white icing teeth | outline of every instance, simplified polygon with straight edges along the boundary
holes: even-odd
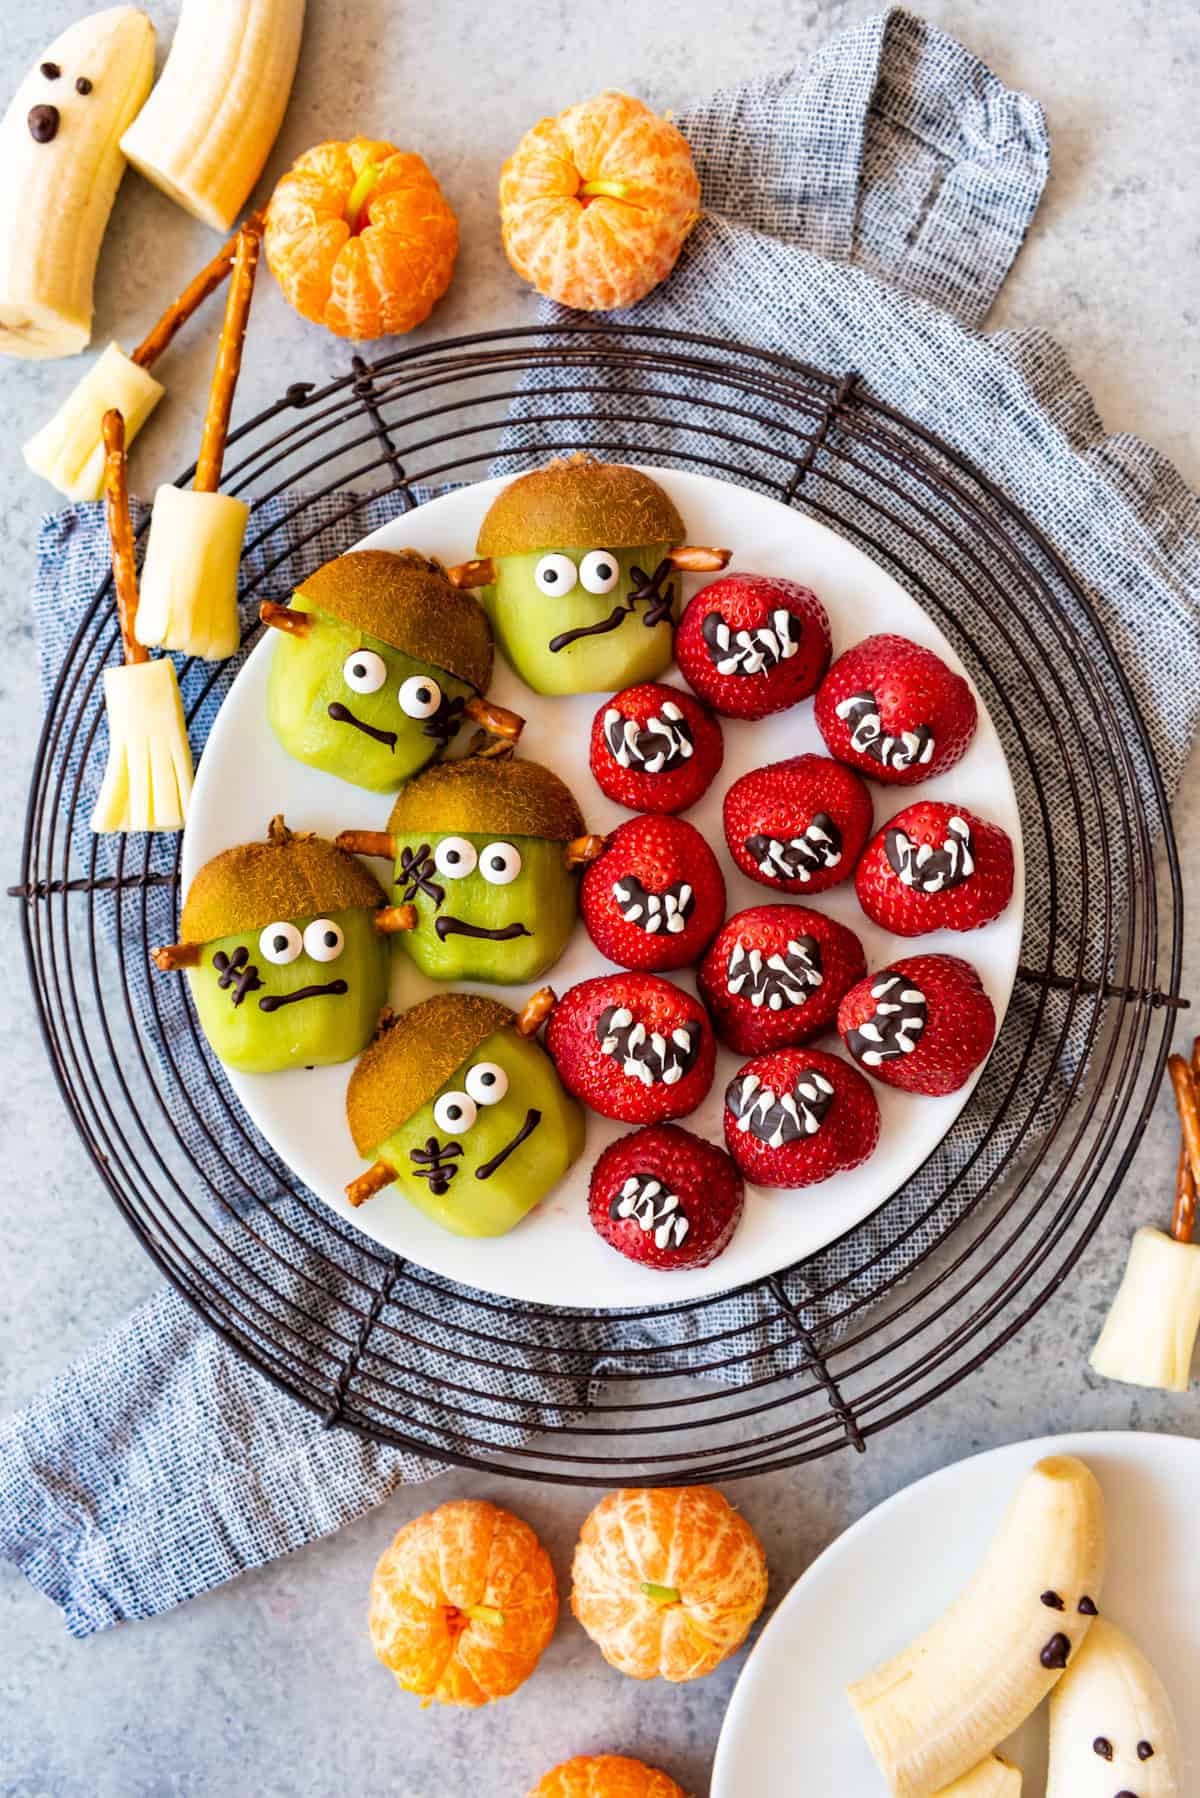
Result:
[[[690,1071],[699,1053],[702,1033],[700,1023],[690,1023],[673,1030],[669,1039],[659,1032],[648,1032],[643,1022],[634,1022],[629,1009],[608,1007],[597,1019],[595,1035],[604,1053],[620,1063],[623,1073],[649,1087],[658,1083],[674,1085]]]
[[[902,884],[919,893],[930,895],[951,890],[961,884],[974,873],[973,840],[969,824],[964,818],[954,815],[948,820],[947,833],[939,850],[925,843],[918,848],[902,829],[891,827],[885,832],[884,845],[886,857]]]
[[[783,840],[766,834],[757,834],[746,839],[745,848],[761,873],[769,879],[810,881],[814,873],[836,867],[842,859],[842,836],[839,828],[829,814],[820,812],[813,816],[802,835]]]
[[[916,987],[904,985],[901,974],[885,974],[877,979],[870,991],[876,1003],[872,1017],[846,1032],[846,1042],[851,1054],[865,1066],[878,1067],[885,1062],[913,1053],[927,1024],[927,1005],[924,994]]]
[[[686,882],[676,882],[661,892],[648,892],[638,877],[630,875],[615,882],[612,889],[613,897],[624,921],[639,927],[648,934],[679,934],[686,929],[694,904],[693,888]]]
[[[727,961],[726,988],[730,996],[748,999],[752,1006],[777,1012],[803,1005],[823,981],[820,948],[815,938],[807,934],[788,942],[784,950],[765,957],[757,948],[748,951],[740,941],[734,944]]]
[[[836,715],[851,727],[851,748],[869,756],[884,767],[902,771],[931,762],[934,753],[935,739],[929,726],[922,724],[913,730],[891,735],[883,729],[875,694],[868,690],[851,696],[836,706]]]
[[[603,722],[605,744],[620,767],[650,774],[668,771],[682,764],[694,754],[694,744],[690,728],[681,710],[674,702],[665,701],[659,713],[650,716],[642,726],[635,719],[627,718],[614,705],[606,709]]]
[[[785,608],[777,608],[771,614],[769,623],[758,627],[733,630],[718,611],[708,613],[702,623],[701,632],[709,656],[718,674],[723,676],[768,673],[781,662],[791,658],[798,652],[802,630],[801,621]]]
[[[757,1075],[748,1073],[735,1078],[726,1091],[726,1103],[736,1121],[739,1132],[750,1134],[770,1148],[777,1149],[817,1133],[833,1101],[834,1089],[830,1081],[818,1071],[804,1071],[797,1079],[791,1092],[777,1094],[773,1088],[762,1085]]]
[[[629,1176],[610,1204],[610,1216],[617,1221],[632,1219],[645,1234],[652,1235],[656,1247],[661,1250],[680,1249],[690,1229],[689,1220],[682,1210],[678,1196],[665,1188],[659,1180],[648,1174],[642,1173]]]

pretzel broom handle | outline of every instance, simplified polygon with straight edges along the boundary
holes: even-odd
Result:
[[[244,340],[260,247],[258,231],[244,225],[237,237],[230,286],[204,424],[201,445],[193,487],[195,491],[215,493],[219,488],[230,415],[241,364]]]
[[[149,660],[148,650],[137,641],[135,633],[138,595],[134,540],[129,506],[124,419],[119,410],[112,409],[103,414],[102,433],[105,455],[105,491],[106,515],[111,544],[113,574],[124,663],[139,664]]]

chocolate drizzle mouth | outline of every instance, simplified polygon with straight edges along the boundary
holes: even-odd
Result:
[[[423,843],[416,850],[406,845],[401,851],[397,870],[396,885],[407,883],[402,896],[404,902],[413,902],[418,892],[424,893],[439,908],[445,900],[445,889],[432,878],[436,870],[429,843]]]
[[[453,934],[499,942],[532,935],[524,923],[514,922],[503,927],[491,928],[474,924],[451,915],[444,915],[436,920],[434,927],[441,942]]]
[[[664,701],[660,711],[647,719],[644,726],[625,716],[613,705],[604,714],[603,731],[605,744],[619,766],[650,774],[670,771],[684,764],[694,754],[694,741],[690,727],[680,708],[673,701]]]
[[[814,814],[802,835],[785,840],[766,834],[757,834],[745,840],[745,849],[762,873],[771,879],[809,881],[814,874],[837,866],[841,862],[843,841],[839,827],[827,812]]]
[[[903,885],[921,894],[930,895],[952,890],[965,882],[975,871],[972,834],[966,820],[959,816],[951,816],[947,828],[948,833],[939,850],[926,843],[918,847],[904,831],[893,827],[886,830],[884,843],[886,858]]]
[[[690,1021],[673,1029],[668,1037],[656,1032],[648,1032],[644,1023],[635,1020],[627,1007],[609,1006],[599,1015],[594,1033],[604,1053],[620,1063],[623,1073],[649,1087],[659,1084],[674,1085],[689,1072],[697,1060],[702,1040],[702,1027],[699,1022]]]
[[[515,1150],[529,1137],[542,1121],[542,1115],[539,1109],[530,1108],[521,1127],[505,1146],[486,1162],[475,1169],[475,1178],[482,1180],[490,1178]]]
[[[610,1202],[609,1215],[614,1221],[621,1222],[631,1219],[644,1234],[652,1235],[657,1249],[680,1249],[690,1229],[689,1219],[681,1208],[678,1196],[666,1189],[658,1178],[646,1171],[630,1175]]]
[[[231,998],[235,1008],[241,1005],[247,993],[262,988],[262,983],[256,965],[249,961],[249,952],[245,945],[240,945],[229,958],[224,951],[217,950],[212,957],[212,965],[218,975],[218,986],[223,990],[232,989]]]
[[[442,1145],[436,1136],[431,1135],[422,1147],[411,1149],[410,1156],[413,1178],[428,1180],[430,1192],[436,1196],[444,1196],[453,1178],[459,1170],[454,1160],[463,1154],[463,1146],[455,1141]]]
[[[338,979],[328,983],[308,985],[288,993],[268,995],[258,1001],[260,1010],[270,1013],[290,1004],[317,996],[343,996],[349,991],[347,983],[344,979]]]
[[[851,727],[851,749],[871,758],[885,768],[901,771],[929,763],[933,757],[935,742],[931,728],[924,724],[895,735],[888,734],[883,728],[875,694],[867,690],[851,696],[836,706],[836,715]]]
[[[658,892],[648,891],[638,877],[628,874],[613,883],[612,894],[623,921],[638,927],[647,934],[677,934],[685,931],[694,907],[694,895],[691,884],[679,880]]]
[[[351,725],[362,733],[384,745],[394,752],[396,745],[396,733],[377,728],[359,719],[339,700],[328,704],[327,710],[329,717],[336,722],[347,723]]]
[[[758,1075],[751,1072],[737,1076],[726,1090],[726,1105],[736,1120],[739,1132],[750,1134],[770,1148],[780,1148],[817,1133],[834,1100],[834,1087],[824,1075],[816,1071],[805,1071],[799,1075],[790,1093],[778,1094],[772,1087],[763,1085]]]
[[[923,993],[902,974],[887,974],[877,979],[871,987],[871,996],[877,1002],[871,1017],[847,1031],[846,1042],[852,1055],[866,1067],[876,1067],[887,1061],[910,1054],[918,1047],[917,1040],[927,1025],[927,1005]]]
[[[734,944],[727,961],[726,988],[731,996],[748,1000],[755,1007],[777,1012],[804,1005],[824,980],[819,943],[811,934],[804,934],[788,942],[784,950],[765,957],[757,947],[749,950],[739,941]]]
[[[802,620],[785,608],[777,608],[771,612],[769,623],[751,628],[733,629],[718,610],[710,611],[701,622],[701,633],[709,658],[719,675],[747,676],[769,673],[782,662],[794,656],[799,650],[802,632]]]
[[[557,635],[548,641],[550,653],[557,653],[579,640],[613,631],[635,612],[638,605],[645,602],[647,608],[642,618],[643,625],[652,628],[670,617],[674,597],[670,588],[663,592],[663,584],[672,571],[670,557],[662,559],[651,576],[637,566],[631,568],[631,576],[635,583],[625,602],[615,607],[608,617],[592,625],[577,627]]]

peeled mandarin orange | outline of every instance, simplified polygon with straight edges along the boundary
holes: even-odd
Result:
[[[575,1615],[612,1666],[634,1678],[685,1681],[708,1674],[741,1644],[766,1600],[767,1576],[764,1552],[751,1528],[718,1491],[709,1487],[620,1490],[606,1496],[585,1520],[574,1556],[572,1606]]]
[[[542,294],[565,305],[586,310],[609,310],[633,305],[670,273],[699,214],[700,186],[688,144],[678,129],[637,100],[618,92],[608,91],[537,124],[521,141],[501,172],[500,209],[505,249],[513,269]]]
[[[405,1525],[379,1560],[370,1591],[369,1629],[374,1650],[402,1687],[432,1702],[477,1707],[512,1694],[533,1671],[554,1630],[558,1605],[553,1569],[533,1530],[520,1519],[484,1500],[451,1501]]]
[[[360,341],[406,332],[424,320],[449,286],[458,246],[457,220],[423,158],[384,142],[356,138],[348,143],[326,142],[303,154],[275,187],[267,212],[264,242],[268,262],[288,302],[305,318],[324,325],[334,334]]]
[[[666,1774],[632,1758],[610,1755],[580,1756],[561,1764],[547,1773],[529,1793],[527,1798],[687,1798],[683,1789]]]

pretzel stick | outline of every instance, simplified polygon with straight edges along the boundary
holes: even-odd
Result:
[[[478,696],[473,696],[464,705],[464,716],[479,724],[488,735],[511,742],[519,738],[526,722],[521,715]]]
[[[1176,1199],[1173,1233],[1178,1241],[1190,1242],[1193,1232],[1197,1189],[1200,1185],[1200,1109],[1198,1105],[1196,1088],[1188,1061],[1179,1055],[1171,1055],[1167,1063],[1179,1111],[1183,1135],[1183,1147],[1177,1179]]]
[[[668,552],[667,560],[673,568],[688,572],[715,572],[727,566],[732,554],[730,550],[718,547],[680,546]]]
[[[159,971],[166,972],[199,965],[202,954],[202,946],[197,943],[178,943],[155,948],[151,952],[152,960]]]
[[[590,864],[601,855],[607,846],[607,838],[601,835],[589,834],[575,838],[564,844],[564,857],[566,868],[571,869]]]
[[[534,1036],[551,1013],[556,1002],[556,995],[552,987],[546,986],[535,991],[526,1001],[515,1021],[514,1027],[518,1035],[525,1038],[530,1038]]]
[[[112,566],[124,662],[128,665],[149,661],[149,651],[137,641],[135,633],[138,593],[135,552],[128,493],[124,419],[119,410],[110,409],[103,416],[102,433],[105,452],[105,487],[106,515],[112,550]]]
[[[1172,1224],[1172,1235],[1175,1241],[1189,1245],[1193,1240],[1195,1225],[1197,1192],[1185,1147],[1181,1147],[1177,1169],[1175,1201]]]
[[[197,492],[218,492],[234,394],[240,370],[244,340],[260,247],[260,237],[256,230],[244,226],[238,234],[230,286],[204,424],[201,445],[193,487]]]
[[[349,1203],[356,1208],[395,1181],[397,1177],[396,1171],[387,1161],[377,1160],[366,1171],[346,1186],[345,1191]]]
[[[298,637],[305,637],[316,621],[314,614],[303,612],[292,608],[286,604],[271,600],[265,600],[260,603],[259,612],[260,620],[268,626]]]
[[[410,931],[416,928],[419,922],[419,914],[416,906],[410,903],[382,907],[374,913],[373,922],[375,930],[382,935],[389,935]]]
[[[168,307],[144,339],[132,353],[131,360],[142,369],[150,369],[166,350],[177,334],[199,308],[206,298],[222,284],[233,265],[238,239],[235,234]],[[260,211],[247,220],[244,228],[260,232],[266,216]]]
[[[388,833],[363,830],[347,830],[339,833],[335,840],[336,847],[348,852],[390,860],[395,858],[395,839]]]

